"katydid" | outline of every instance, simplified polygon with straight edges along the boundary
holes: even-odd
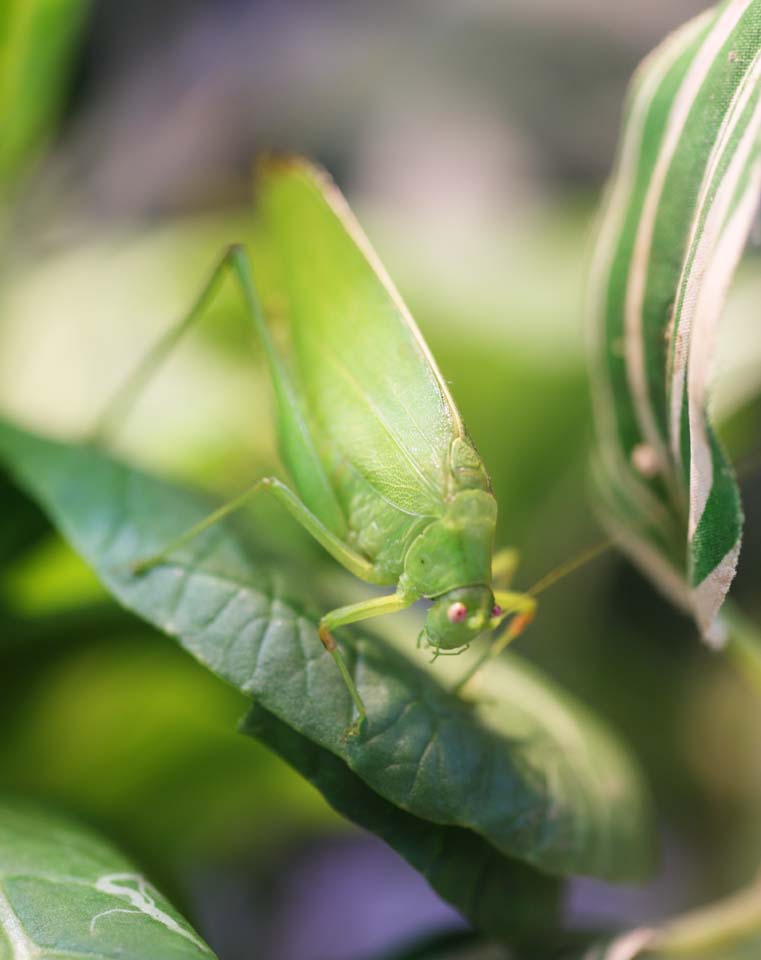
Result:
[[[474,640],[514,616],[498,648],[520,633],[534,615],[534,597],[494,588],[509,577],[515,561],[512,551],[493,554],[497,510],[488,475],[425,341],[339,191],[325,173],[299,158],[271,160],[262,167],[258,193],[271,243],[281,266],[291,351],[288,364],[273,342],[255,287],[248,257],[240,245],[229,248],[189,315],[159,343],[116,397],[104,422],[112,422],[157,367],[170,348],[201,313],[228,272],[238,281],[249,316],[263,346],[274,389],[280,455],[293,486],[267,476],[154,555],[134,564],[138,574],[166,561],[174,550],[244,504],[254,493],[267,491],[345,568],[369,584],[396,587],[395,592],[331,610],[320,619],[319,638],[338,664],[362,723],[366,709],[334,638],[335,628],[404,609],[420,599],[432,600],[418,641],[438,654],[460,652]]]

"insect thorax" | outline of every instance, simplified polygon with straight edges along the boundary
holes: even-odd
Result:
[[[491,581],[491,564],[497,513],[496,501],[490,493],[482,489],[466,489],[458,492],[448,501],[444,515],[439,519],[432,521],[410,546],[405,559],[405,578],[411,589],[421,596],[432,598],[459,587],[475,584],[489,585]]]
[[[485,466],[478,453],[468,439],[464,437],[456,437],[451,444],[449,452],[449,463],[452,494],[458,490],[473,489],[478,489],[491,492],[490,481]]]

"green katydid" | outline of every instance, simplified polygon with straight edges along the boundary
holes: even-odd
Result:
[[[282,269],[292,356],[287,364],[272,340],[255,287],[248,257],[239,245],[229,248],[190,313],[161,341],[117,395],[103,423],[112,423],[174,344],[201,313],[228,272],[236,278],[256,332],[262,343],[273,385],[281,459],[294,487],[267,476],[154,555],[135,564],[137,574],[164,562],[173,551],[247,502],[257,492],[269,490],[294,518],[346,569],[368,583],[396,587],[395,592],[331,610],[320,619],[319,637],[338,665],[358,711],[358,724],[365,718],[365,707],[334,638],[335,628],[403,609],[421,599],[432,600],[419,640],[437,654],[463,651],[475,639],[513,617],[507,630],[476,666],[516,637],[532,618],[536,603],[533,596],[495,588],[498,583],[506,585],[515,562],[512,550],[493,554],[497,507],[487,472],[469,437],[449,391],[422,336],[339,191],[325,173],[301,159],[272,160],[262,166],[258,195]]]

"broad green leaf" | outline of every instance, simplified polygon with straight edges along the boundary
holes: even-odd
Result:
[[[705,638],[720,644],[724,631],[716,618],[732,581],[739,553],[743,514],[733,474],[707,419],[707,392],[717,324],[727,288],[744,247],[761,191],[761,0],[732,0],[702,14],[667,39],[642,65],[633,82],[617,165],[608,192],[591,279],[591,312],[594,325],[592,365],[599,445],[598,478],[610,526],[630,554],[677,603],[693,613]]]
[[[401,650],[359,629],[343,633],[348,661],[369,711],[369,723],[358,738],[345,736],[351,720],[351,701],[330,657],[325,656],[315,630],[317,614],[329,604],[303,571],[275,575],[274,561],[233,535],[231,526],[219,525],[180,550],[169,562],[139,577],[131,574],[134,560],[150,555],[205,514],[209,506],[192,494],[127,466],[93,449],[48,441],[7,425],[0,425],[0,456],[122,603],[174,637],[208,667],[257,700],[259,705],[324,750],[340,758],[361,781],[390,804],[431,823],[470,830],[504,855],[521,858],[546,871],[590,873],[623,880],[641,875],[649,866],[650,840],[647,799],[635,770],[618,744],[586,711],[513,655],[485,669],[473,685],[474,703],[455,698],[448,690],[470,661],[452,658],[429,667],[414,647],[415,628]]]
[[[62,96],[64,78],[73,47],[89,5],[89,0],[4,0],[0,7],[0,111],[3,127],[0,143],[0,185],[21,171],[23,164],[29,161],[53,118]]]
[[[185,960],[214,958],[213,953],[156,889],[135,868],[133,864],[97,835],[57,815],[8,802],[0,802],[0,960],[56,960],[63,957],[81,960]]]

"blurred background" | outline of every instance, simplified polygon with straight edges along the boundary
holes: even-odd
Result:
[[[584,366],[583,284],[598,200],[614,156],[626,84],[637,62],[666,32],[705,6],[697,0],[612,4],[604,0],[423,0],[377,4],[331,0],[134,0],[130,3],[50,0],[40,39],[56,69],[34,68],[26,134],[0,144],[0,412],[53,435],[84,437],[120,380],[164,328],[188,307],[226,243],[242,240],[257,249],[252,170],[257,152],[273,148],[304,153],[326,165],[344,189],[433,349],[493,479],[501,511],[500,540],[521,550],[520,587],[602,537],[586,487],[591,425]],[[3,520],[0,542],[0,790],[55,801],[119,841],[191,919],[224,960],[380,960],[393,957],[502,957],[504,950],[472,940],[464,923],[391,850],[339,819],[310,787],[260,745],[234,732],[246,702],[163,639],[113,606],[94,578],[20,495],[7,484],[0,489]],[[646,888],[618,888],[579,878],[566,884],[561,918],[546,918],[567,933],[621,929],[713,898],[748,880],[761,859],[759,705],[727,664],[701,647],[691,624],[674,613],[625,561],[609,555],[549,592],[520,650],[609,721],[639,758],[656,797],[662,845],[659,872]],[[233,291],[227,291],[146,394],[114,445],[126,455],[224,496],[276,465],[267,381]],[[742,477],[748,530],[735,593],[748,614],[760,617],[761,477],[756,393],[761,379],[759,254],[752,248],[733,289],[717,366],[715,412]],[[327,562],[286,517],[273,517],[273,537]],[[3,46],[13,50],[11,1],[0,17]]]

